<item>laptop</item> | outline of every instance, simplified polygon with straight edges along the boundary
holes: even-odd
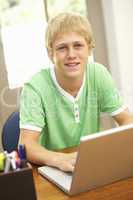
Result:
[[[38,168],[38,172],[43,176],[55,184],[65,192],[70,195],[74,195],[86,191],[102,186],[112,183],[119,180],[127,178],[133,176],[133,124],[127,125],[111,129],[93,134],[86,136],[81,137],[80,142],[78,149],[78,153],[75,166],[73,173],[64,172],[56,168],[47,166],[43,166]]]

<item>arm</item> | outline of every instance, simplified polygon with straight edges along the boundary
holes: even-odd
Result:
[[[26,146],[27,158],[30,162],[32,162],[36,164],[42,165],[46,164],[47,165],[56,167],[64,171],[73,171],[75,162],[76,160],[76,153],[62,153],[58,152],[50,151],[40,145],[38,141],[39,141],[39,137],[40,133],[36,131],[27,130],[25,129],[21,129],[20,139],[20,143],[24,144]]]
[[[129,109],[126,109],[119,114],[113,117],[116,122],[120,125],[124,125],[133,123],[133,115],[127,110]]]

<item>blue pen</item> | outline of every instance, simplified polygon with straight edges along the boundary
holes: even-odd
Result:
[[[27,165],[26,157],[26,153],[25,146],[23,144],[19,144],[18,149],[19,159],[20,157],[21,163],[21,168],[28,166]]]
[[[18,149],[18,153],[21,160],[26,160],[26,155],[25,146],[23,144],[19,144]]]

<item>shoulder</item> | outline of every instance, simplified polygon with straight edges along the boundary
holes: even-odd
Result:
[[[108,68],[101,64],[96,62],[92,63],[89,63],[87,67],[87,73],[90,80],[93,79],[95,79],[96,83],[97,81],[99,85],[99,82],[110,81],[112,81],[112,77],[110,72],[109,72]]]
[[[111,75],[108,70],[105,66],[99,63],[94,62],[92,63],[88,63],[87,68],[87,79],[88,83],[93,89],[98,90],[106,87],[107,85],[112,87],[113,84],[114,86],[114,82]]]
[[[48,68],[44,69],[43,69],[37,73],[33,76],[32,77],[28,82],[28,83],[33,84],[38,84],[46,82],[50,79],[50,69]]]
[[[88,73],[92,73],[93,75],[93,73],[97,74],[107,72],[108,70],[106,69],[108,68],[103,65],[99,63],[95,62],[92,62],[87,64],[87,69]]]
[[[92,63],[88,63],[87,66],[87,75],[89,80],[91,81],[91,80],[96,82],[103,81],[101,80],[105,79],[105,77],[110,76],[109,73],[108,69],[103,65],[99,63],[95,62],[90,62]]]
[[[25,83],[25,86],[29,86],[35,88],[41,88],[39,89],[45,88],[46,85],[46,87],[50,84],[51,78],[50,74],[50,70],[48,67],[47,69],[43,69],[37,73],[33,76],[31,78],[28,82]]]
[[[49,89],[52,85],[53,84],[50,73],[50,69],[48,67],[47,69],[43,69],[37,73],[33,76],[32,77],[30,80],[25,83],[23,89],[22,88],[22,93],[29,93],[27,94],[35,92],[40,95],[46,93],[47,89],[48,91]]]

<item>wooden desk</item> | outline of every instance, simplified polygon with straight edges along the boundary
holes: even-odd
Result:
[[[133,177],[120,181],[114,183],[106,186],[97,188],[90,191],[79,194],[75,196],[69,196],[66,194],[60,189],[55,185],[40,175],[37,171],[37,167],[36,166],[33,170],[34,180],[35,180],[35,184],[37,195],[37,200],[81,200],[133,200]],[[75,147],[73,148],[64,149],[63,152],[67,152],[67,153],[76,151],[77,148]]]
[[[68,199],[73,200],[133,200],[133,178],[129,178],[106,186],[102,187],[86,192],[82,193],[78,195],[74,196],[71,197],[67,195],[56,186],[40,175],[38,174],[36,166],[33,170],[34,180],[35,180],[35,184],[37,195],[37,200],[70,200]],[[67,150],[67,152],[70,152],[72,150]]]
[[[102,187],[86,192],[82,193],[78,195],[74,196],[71,197],[67,195],[56,186],[47,180],[37,173],[37,169],[34,169],[34,176],[35,184],[37,195],[37,200],[70,200],[68,199],[73,200],[133,200],[133,178],[131,178],[114,183],[113,184]]]

